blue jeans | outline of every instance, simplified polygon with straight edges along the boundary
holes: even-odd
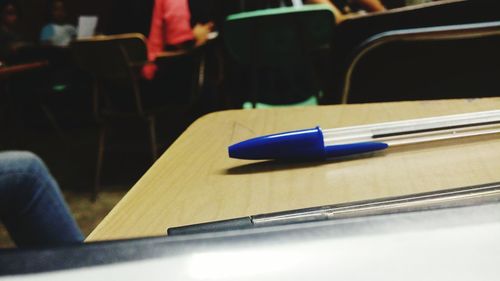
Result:
[[[6,227],[17,246],[23,248],[53,246],[83,242],[83,236],[75,221],[72,217],[57,184],[40,158],[29,152],[0,152],[0,219]]]

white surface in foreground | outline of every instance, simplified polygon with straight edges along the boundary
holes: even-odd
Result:
[[[500,222],[438,229],[338,238],[302,243],[280,244],[260,250],[238,247],[215,252],[200,252],[173,258],[167,258],[105,266],[51,273],[0,278],[0,280],[51,280],[55,281],[62,280],[200,280],[279,280],[350,280],[451,280],[498,280],[500,273],[498,262],[500,258],[500,244],[497,240],[500,235]]]

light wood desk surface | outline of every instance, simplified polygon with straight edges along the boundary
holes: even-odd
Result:
[[[297,164],[264,163],[231,159],[227,157],[227,145],[263,134],[313,127],[317,125],[328,128],[486,110],[500,109],[500,98],[489,99],[409,102],[327,106],[303,108],[286,108],[263,110],[237,110],[214,113],[201,118],[189,127],[136,184],[90,235],[86,241],[128,238],[166,234],[167,227],[184,225],[278,211],[407,194],[500,181],[500,137],[496,135],[416,145],[403,148],[397,148],[371,156],[347,160]]]

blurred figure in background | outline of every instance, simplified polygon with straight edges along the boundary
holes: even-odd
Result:
[[[52,0],[49,6],[49,23],[43,27],[41,32],[40,37],[41,42],[47,44],[55,46],[62,47],[68,46],[71,41],[76,37],[76,28],[72,25],[67,22],[67,14],[65,6],[64,0]]]
[[[348,1],[349,6],[350,5],[357,6],[367,12],[376,12],[383,11],[386,9],[380,0],[352,0]]]
[[[204,44],[208,38],[208,34],[213,30],[213,23],[209,22],[205,24],[196,24],[192,28],[190,23],[191,17],[188,0],[155,0],[151,25],[148,41],[148,57],[150,61],[154,61],[158,55],[165,51],[171,51],[187,49]],[[156,68],[152,65],[148,65],[143,71],[144,77],[148,79],[153,79]]]
[[[27,248],[52,246],[79,243],[83,242],[83,235],[72,217],[56,182],[41,159],[32,153],[28,152],[10,151],[0,153],[0,219],[7,229],[10,235],[18,247]]]
[[[188,0],[156,0],[153,12],[151,27],[148,42],[148,48],[150,59],[154,59],[155,56],[166,50],[172,50],[189,48],[194,46],[201,45],[206,42],[208,33],[212,31],[213,25],[211,22],[204,24],[196,24],[192,29],[190,23],[191,17]]]
[[[23,41],[20,35],[17,30],[18,26],[19,16],[19,10],[17,4],[14,0],[4,0],[0,2],[0,60],[5,60],[14,53],[23,45]]]
[[[340,1],[345,4],[343,7],[339,7],[334,4],[331,0],[308,0],[307,3],[316,4],[326,4],[330,6],[335,16],[336,23],[339,23],[347,18],[356,16],[356,14],[345,14],[349,12],[347,8],[354,8],[362,10],[368,12],[378,12],[386,10],[385,6],[384,6],[380,0],[354,0]]]
[[[412,5],[424,4],[425,3],[433,2],[435,0],[406,0],[405,3],[407,6]]]

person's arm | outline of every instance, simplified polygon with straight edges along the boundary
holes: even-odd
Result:
[[[385,6],[382,4],[380,0],[352,0],[350,1],[357,4],[365,10],[369,12],[377,12],[386,10]]]
[[[72,40],[76,38],[77,36],[77,30],[75,26],[71,25],[70,24],[69,32]]]
[[[40,36],[40,42],[44,44],[50,44],[52,43],[52,39],[54,36],[54,30],[52,26],[50,25],[45,25],[42,29]]]
[[[163,5],[163,0],[156,0],[154,6],[151,24],[150,31],[147,44],[148,50],[148,58],[150,61],[154,61],[157,55],[163,51],[164,45],[164,37],[163,16],[164,12]]]
[[[148,37],[147,42],[148,60],[151,62],[143,66],[141,73],[143,78],[150,80],[154,79],[157,68],[156,64],[154,64],[154,61],[158,55],[162,53],[164,47],[163,18],[163,13],[164,13],[162,0],[156,0],[154,5],[149,36]]]
[[[205,24],[202,24],[199,23],[195,25],[192,31],[195,39],[195,46],[200,46],[204,44],[208,41],[208,34],[213,31],[214,26],[213,22],[209,22]]]
[[[337,7],[329,0],[307,0],[307,3],[310,4],[325,4],[329,6],[333,13],[335,17],[335,23],[339,23],[345,19],[345,17]]]

